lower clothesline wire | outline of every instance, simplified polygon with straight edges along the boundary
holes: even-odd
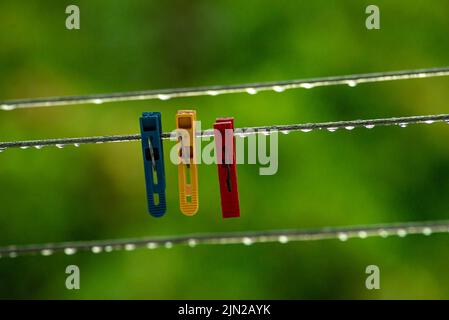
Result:
[[[331,239],[336,239],[343,241],[353,238],[364,239],[370,237],[382,237],[397,236],[402,238],[408,235],[420,234],[428,236],[439,233],[449,233],[449,219],[440,221],[408,222],[403,223],[367,225],[361,226],[332,227],[310,230],[297,229],[287,230],[249,231],[243,232],[198,234],[164,237],[151,237],[109,240],[85,241],[12,246],[0,247],[0,258],[13,258],[24,255],[35,255],[48,256],[60,252],[68,255],[72,255],[80,251],[88,251],[95,253],[118,251],[132,251],[138,248],[154,249],[159,248],[171,248],[175,246],[185,246],[194,247],[198,245],[215,245],[236,244],[251,245],[255,243],[284,243],[299,241],[313,241]]]
[[[292,132],[309,132],[315,130],[325,130],[333,132],[339,129],[353,130],[358,127],[363,127],[369,129],[381,126],[388,126],[397,125],[401,127],[405,127],[411,124],[431,124],[441,122],[445,122],[449,123],[449,114],[440,114],[435,115],[400,117],[360,120],[330,122],[297,124],[285,125],[277,125],[254,127],[236,128],[234,135],[244,137],[255,134],[264,134],[268,135],[279,132],[285,134]],[[50,139],[7,142],[0,142],[0,152],[4,151],[9,148],[20,148],[25,149],[33,147],[37,149],[40,149],[46,146],[55,146],[59,148],[69,145],[73,145],[78,147],[82,144],[96,144],[112,142],[122,142],[137,141],[141,139],[141,134],[131,134],[129,135],[120,135],[72,138]],[[197,137],[214,137],[214,131],[211,129],[197,133]],[[172,133],[167,132],[162,134],[162,139],[171,139]]]

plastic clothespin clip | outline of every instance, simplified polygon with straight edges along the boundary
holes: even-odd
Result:
[[[234,118],[217,118],[214,127],[215,140],[217,163],[221,198],[222,218],[240,217],[239,198],[237,184],[236,157],[236,152],[234,132]]]
[[[198,188],[198,174],[196,160],[196,127],[195,123],[196,119],[196,111],[192,110],[179,110],[176,115],[176,126],[178,133],[178,140],[180,143],[178,171],[178,180],[180,203],[180,209],[183,214],[189,216],[195,215],[197,213],[199,205]]]
[[[155,217],[160,217],[164,215],[166,211],[166,197],[165,190],[166,186],[165,177],[164,159],[162,139],[161,138],[162,133],[161,112],[144,112],[140,118],[141,136],[143,156],[145,176],[147,196],[148,206],[148,210],[151,215]]]

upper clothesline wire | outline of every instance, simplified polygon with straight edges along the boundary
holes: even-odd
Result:
[[[216,96],[221,94],[240,93],[256,94],[261,91],[270,91],[282,92],[289,89],[303,88],[308,89],[321,86],[344,85],[348,85],[352,87],[362,83],[366,83],[401,80],[445,76],[449,76],[449,67],[443,67],[439,68],[434,68],[372,73],[327,77],[292,80],[231,85],[211,86],[153,90],[100,94],[41,98],[37,98],[13,100],[0,101],[0,110],[8,111],[16,109],[84,104],[100,104],[110,102],[116,102],[157,99],[164,100],[175,98],[199,96]]]

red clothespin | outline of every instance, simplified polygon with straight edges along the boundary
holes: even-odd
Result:
[[[221,197],[222,214],[223,218],[240,217],[239,199],[238,195],[236,163],[236,152],[234,132],[234,118],[217,118],[214,127],[215,142],[219,181]]]

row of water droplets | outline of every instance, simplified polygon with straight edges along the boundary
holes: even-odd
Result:
[[[275,83],[265,83],[241,85],[220,86],[204,88],[176,89],[161,90],[157,92],[151,91],[136,92],[114,93],[105,95],[89,96],[82,96],[66,98],[65,97],[33,100],[34,99],[27,99],[15,101],[6,101],[0,104],[0,110],[13,110],[19,108],[53,106],[90,103],[99,104],[110,102],[157,99],[164,100],[181,97],[203,96],[205,95],[214,96],[222,94],[245,92],[252,95],[262,91],[273,90],[276,92],[282,92],[288,89],[302,88],[309,89],[320,86],[341,85],[346,85],[353,87],[363,83],[423,78],[441,76],[449,76],[448,68],[436,68],[434,69],[412,70],[387,73],[381,73],[363,74],[348,76],[321,78],[322,79],[304,80],[282,81]]]
[[[436,122],[435,120],[427,120],[423,122],[426,124],[432,124]],[[399,123],[398,125],[403,128],[405,128],[409,125],[406,123]],[[444,121],[449,124],[449,120]]]
[[[70,145],[78,148],[79,146],[80,148],[81,143],[71,143],[69,144],[64,144],[38,145],[29,146],[27,145],[19,147],[20,149],[24,150],[28,149],[32,149],[32,148],[40,150],[47,146],[53,146],[59,149],[62,149]],[[0,148],[0,153],[5,151],[9,148]]]
[[[355,232],[339,232],[337,236],[340,241],[346,241],[350,238],[357,238],[364,239],[370,236],[379,236],[383,238],[390,236],[397,236],[402,238],[406,236],[410,233],[415,234],[418,232],[410,232],[405,228],[400,228],[395,230],[381,229],[377,230],[377,235],[370,234],[366,231],[362,230]],[[431,227],[423,227],[419,233],[424,234],[422,235],[428,236],[432,235],[433,231]],[[449,227],[447,231],[449,232]]]
[[[310,132],[314,130],[326,130],[330,132],[334,132],[340,129],[345,129],[351,131],[357,127],[361,127],[362,126],[368,129],[374,129],[376,124],[368,123],[363,125],[359,125],[333,126],[320,127],[320,126],[305,128],[288,128],[282,129],[282,126],[276,127],[268,127],[263,129],[259,129],[255,130],[251,128],[244,129],[239,128],[235,130],[235,136],[243,138],[256,134],[261,134],[267,136],[279,132],[286,135],[294,131],[300,131],[305,133]],[[54,146],[61,149],[69,145],[76,147],[80,147],[83,142],[79,143],[62,143],[43,145],[35,145],[31,146],[25,145],[18,148],[23,149],[23,150],[33,148],[40,150],[46,146]],[[395,124],[402,128],[406,128],[409,124],[405,122]],[[428,124],[432,124],[436,122],[436,120],[427,120],[422,123]],[[214,136],[211,132],[206,131],[205,136]],[[5,148],[0,148],[0,153],[4,152],[8,148],[4,147]],[[104,141],[97,141],[96,144],[100,144],[104,143]],[[444,121],[449,124],[449,119]]]
[[[288,89],[300,88],[309,89],[325,84],[316,83],[287,84],[274,85],[270,87],[264,86],[256,87],[252,87],[237,89],[224,89],[208,90],[204,92],[181,93],[165,94],[157,94],[156,98],[163,101],[166,101],[176,97],[187,95],[203,95],[216,96],[222,94],[234,93],[239,92],[245,92],[251,95],[255,95],[261,91],[267,91],[272,90],[279,93],[284,91]],[[359,82],[356,80],[350,80],[345,83],[351,87],[355,87]],[[95,99],[91,101],[96,104],[100,104],[104,102],[100,99]]]
[[[277,242],[283,244],[293,241],[324,240],[325,239],[337,239],[344,242],[351,238],[365,239],[369,237],[379,237],[386,238],[390,236],[396,236],[403,238],[409,234],[421,234],[426,236],[430,236],[434,233],[449,232],[449,225],[442,229],[440,225],[437,229],[426,225],[426,227],[398,228],[393,229],[387,228],[343,231],[335,233],[308,233],[290,234],[249,236],[214,238],[209,239],[193,238],[183,241],[149,241],[145,243],[134,243],[132,242],[118,245],[114,244],[107,245],[103,244],[94,245],[87,247],[79,248],[69,245],[62,249],[65,255],[71,256],[75,254],[79,251],[89,251],[95,254],[104,252],[121,251],[133,251],[139,247],[145,247],[148,249],[164,248],[169,249],[176,245],[187,245],[193,248],[200,244],[209,244],[213,245],[222,244],[241,244],[248,246],[257,243]],[[43,256],[50,256],[54,254],[56,250],[61,252],[61,249],[55,249],[50,246],[44,247],[32,253],[38,253]],[[22,253],[18,251],[11,251],[3,257],[15,258]],[[15,248],[10,246],[10,250]]]
[[[226,89],[208,90],[204,92],[190,93],[176,93],[158,94],[154,96],[144,97],[140,99],[151,98],[156,98],[162,101],[170,100],[172,98],[187,95],[203,95],[216,96],[220,94],[232,93],[237,92],[245,92],[251,95],[254,95],[261,91],[272,90],[276,92],[283,92],[288,89],[299,88],[310,89],[324,84],[318,83],[304,83],[296,84],[274,85],[270,87],[266,87],[252,88],[253,87],[238,89]],[[0,104],[0,110],[9,111],[15,110],[19,107],[14,104]],[[88,103],[98,104],[102,104],[111,100],[110,98],[97,98],[86,101]],[[345,83],[351,87],[355,87],[359,81],[355,80],[349,80]]]
[[[176,97],[187,95],[203,95],[216,96],[222,94],[241,92],[245,92],[251,95],[255,95],[261,91],[268,91],[272,90],[279,93],[289,89],[299,88],[310,89],[327,84],[318,82],[314,83],[311,83],[289,84],[281,84],[270,86],[272,87],[267,86],[251,87],[235,89],[224,89],[208,90],[204,92],[181,93],[165,94],[157,94],[156,98],[163,101],[169,100]],[[358,80],[349,80],[344,82],[351,87],[355,87],[359,82]],[[96,99],[91,101],[96,104],[100,104],[104,102],[100,99]]]
[[[261,129],[257,131],[249,130],[249,132],[246,132],[241,129],[237,130],[235,134],[236,136],[244,138],[250,135],[257,134],[262,134],[267,136],[271,134],[279,132],[286,135],[290,133],[290,132],[299,131],[306,133],[316,130],[326,130],[330,132],[334,132],[340,129],[344,129],[348,131],[352,131],[357,127],[363,127],[367,129],[372,129],[376,127],[376,125],[372,123],[360,125],[358,124],[342,126],[328,126],[322,127],[318,126],[314,127],[304,128],[297,129],[297,128],[278,129],[275,127],[267,129]],[[395,124],[402,128],[406,128],[408,125],[408,123],[397,123]],[[436,122],[435,120],[427,120],[422,123],[428,124],[432,124]],[[444,121],[449,124],[449,120]],[[381,124],[382,127],[385,124]]]

